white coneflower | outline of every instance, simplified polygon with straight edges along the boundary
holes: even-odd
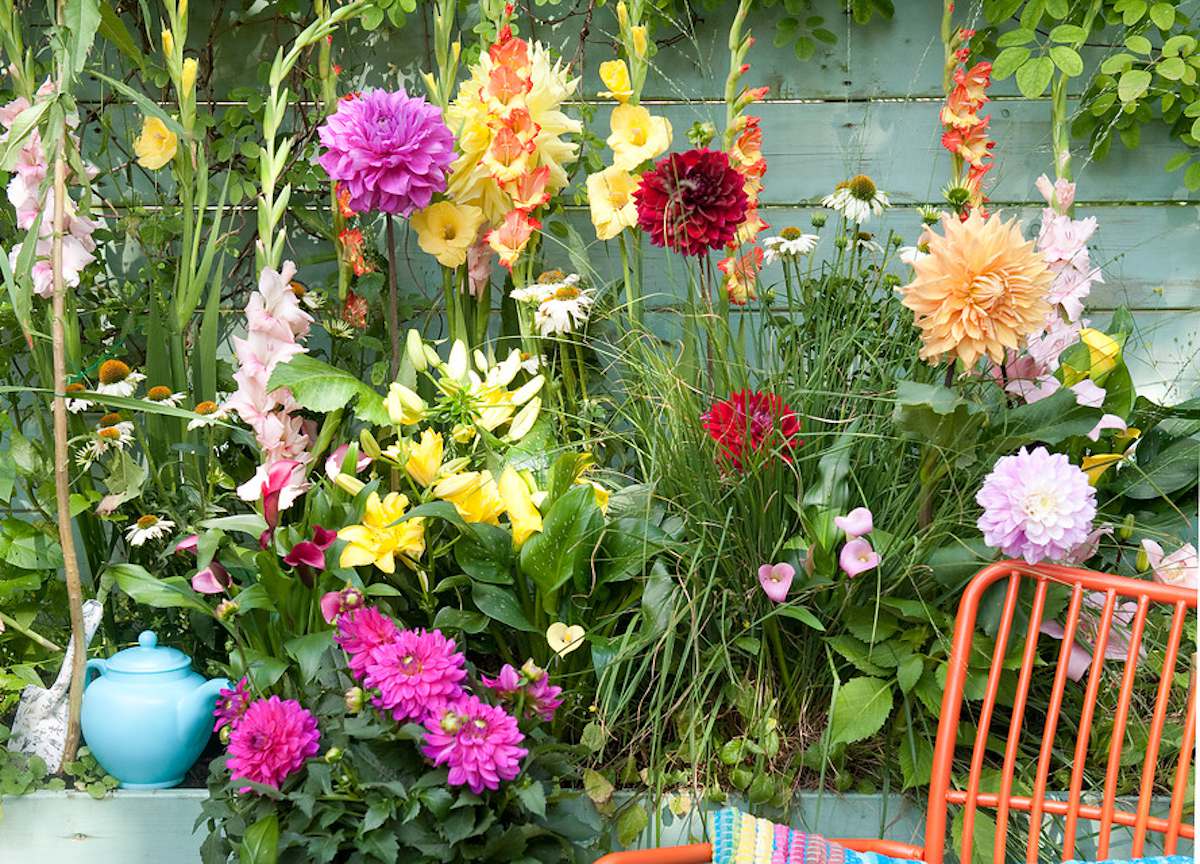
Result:
[[[811,253],[816,247],[819,241],[819,235],[813,234],[805,234],[795,227],[790,226],[783,229],[779,235],[765,238],[761,242],[764,252],[764,265],[769,265],[780,259],[793,259]]]
[[[837,185],[834,192],[821,200],[823,205],[840,213],[850,221],[859,224],[865,223],[872,214],[878,216],[890,205],[887,195],[878,189],[873,181],[867,175],[858,175]]]
[[[569,288],[575,287],[580,280],[579,274],[564,274],[562,270],[553,269],[544,272],[539,276],[536,282],[523,288],[515,289],[509,294],[515,302],[538,305],[550,298],[558,291],[564,287]]]
[[[170,532],[174,527],[174,523],[170,520],[151,514],[141,516],[127,531],[125,536],[131,546],[140,546],[151,540],[157,540]]]
[[[157,385],[148,389],[145,398],[146,400],[157,404],[175,407],[181,404],[185,397],[185,393],[180,393],[172,392],[170,388],[162,385]]]
[[[76,454],[76,461],[82,468],[89,468],[104,454],[114,450],[121,451],[132,442],[134,427],[131,421],[121,420],[119,414],[114,413],[103,416],[96,431]]]
[[[108,359],[101,364],[99,370],[99,383],[96,388],[97,393],[127,398],[133,395],[139,383],[145,380],[145,375],[139,372],[132,371],[126,363],[117,359]]]
[[[928,256],[927,249],[923,249],[919,246],[901,246],[898,252],[899,259],[904,263],[915,268],[917,262]]]
[[[192,410],[199,416],[189,422],[187,427],[189,431],[200,428],[212,426],[226,418],[228,413],[225,408],[212,401],[205,401],[198,403]]]
[[[520,355],[521,361],[520,368],[529,375],[537,375],[545,359],[540,355],[533,355],[522,351]]]
[[[357,337],[357,331],[355,327],[341,318],[331,318],[322,320],[323,326],[331,337],[337,339],[351,339]]]
[[[535,325],[542,336],[574,332],[582,328],[588,321],[594,301],[593,292],[589,289],[578,288],[574,282],[565,282],[558,285],[553,293],[543,300],[535,313]]]
[[[84,399],[78,398],[67,398],[65,401],[67,410],[72,413],[79,413],[86,410],[91,407],[92,403]],[[64,392],[68,397],[73,393],[80,393],[86,391],[85,385],[78,382],[65,385]]]
[[[862,251],[868,251],[877,254],[882,254],[884,250],[882,246],[874,239],[874,235],[868,232],[856,232],[854,239],[854,245],[857,250]]]

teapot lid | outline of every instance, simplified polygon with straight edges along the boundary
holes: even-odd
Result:
[[[145,630],[138,636],[138,646],[120,651],[107,660],[107,668],[122,673],[141,674],[169,672],[188,667],[191,661],[189,656],[177,649],[169,647],[158,647],[157,636],[153,631]]]

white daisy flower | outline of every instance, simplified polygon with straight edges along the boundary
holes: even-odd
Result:
[[[228,415],[228,411],[223,407],[212,401],[204,401],[196,405],[193,410],[199,416],[189,422],[187,427],[189,431],[214,425],[218,422],[223,421]]]
[[[66,398],[65,402],[67,410],[72,413],[79,413],[84,411],[91,407],[92,403],[90,401],[80,398]],[[86,390],[85,384],[80,383],[72,383],[65,386],[65,394],[69,397],[70,394],[82,392]]]
[[[541,274],[536,282],[523,288],[513,290],[510,295],[516,302],[537,305],[552,297],[556,292],[565,287],[574,288],[580,280],[579,274],[564,275],[561,270],[549,270]]]
[[[916,263],[927,256],[928,252],[923,250],[918,246],[902,246],[899,250],[899,259],[904,263],[915,267]]]
[[[149,388],[145,396],[145,400],[157,404],[175,407],[181,404],[185,398],[185,394],[180,392],[172,392],[169,387],[159,385]]]
[[[784,229],[779,236],[768,237],[762,240],[761,244],[764,250],[764,265],[769,265],[778,260],[786,258],[790,259],[811,253],[816,247],[819,241],[819,235],[802,233],[798,228],[789,227]]]
[[[540,355],[534,355],[523,352],[520,354],[521,360],[521,370],[530,375],[534,375],[538,374],[545,359]]]
[[[848,220],[857,224],[863,224],[873,215],[881,215],[884,209],[890,205],[887,195],[878,189],[873,181],[865,175],[857,175],[851,179],[838,184],[834,192],[822,199],[823,205],[840,213]]]
[[[322,321],[323,326],[332,338],[345,339],[351,339],[355,337],[357,332],[353,326],[340,318],[329,318]]]
[[[97,393],[128,398],[133,396],[138,384],[145,380],[145,375],[136,371],[132,371],[126,363],[117,359],[110,359],[103,362],[99,369],[99,383],[95,389]]]
[[[170,520],[151,514],[147,514],[140,517],[127,531],[125,536],[131,546],[140,546],[151,540],[157,540],[170,532],[174,527],[174,523]]]
[[[84,468],[89,468],[102,456],[111,451],[120,451],[133,442],[134,427],[132,421],[108,420],[110,415],[106,415],[98,429],[80,449],[76,454],[76,463]]]
[[[857,232],[854,239],[854,244],[855,248],[861,251],[868,251],[877,254],[881,254],[884,252],[882,245],[875,241],[872,234],[867,232]]]
[[[541,302],[535,314],[534,322],[540,334],[545,337],[554,334],[562,334],[579,331],[587,322],[594,302],[593,292],[589,289],[580,289],[573,284],[562,283],[554,293]]]

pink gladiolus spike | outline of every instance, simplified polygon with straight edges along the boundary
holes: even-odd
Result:
[[[761,587],[770,599],[777,604],[785,602],[794,578],[795,572],[793,566],[785,562],[771,564],[764,564],[759,567],[758,576]]]
[[[880,564],[880,557],[865,538],[859,537],[849,541],[843,546],[839,558],[839,566],[851,579],[875,568]]]
[[[263,483],[261,488],[263,504],[263,514],[269,529],[274,529],[278,523],[280,493],[289,485],[296,469],[302,468],[302,463],[295,460],[285,459],[278,461],[269,467],[267,474],[267,478]]]
[[[847,539],[852,540],[870,533],[873,529],[873,514],[867,507],[857,507],[844,516],[835,517],[834,522],[837,527],[845,532]]]

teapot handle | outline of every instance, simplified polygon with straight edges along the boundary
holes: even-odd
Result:
[[[87,661],[85,666],[84,683],[85,689],[92,680],[91,673],[95,672],[98,676],[103,675],[108,666],[104,659],[94,658]]]

